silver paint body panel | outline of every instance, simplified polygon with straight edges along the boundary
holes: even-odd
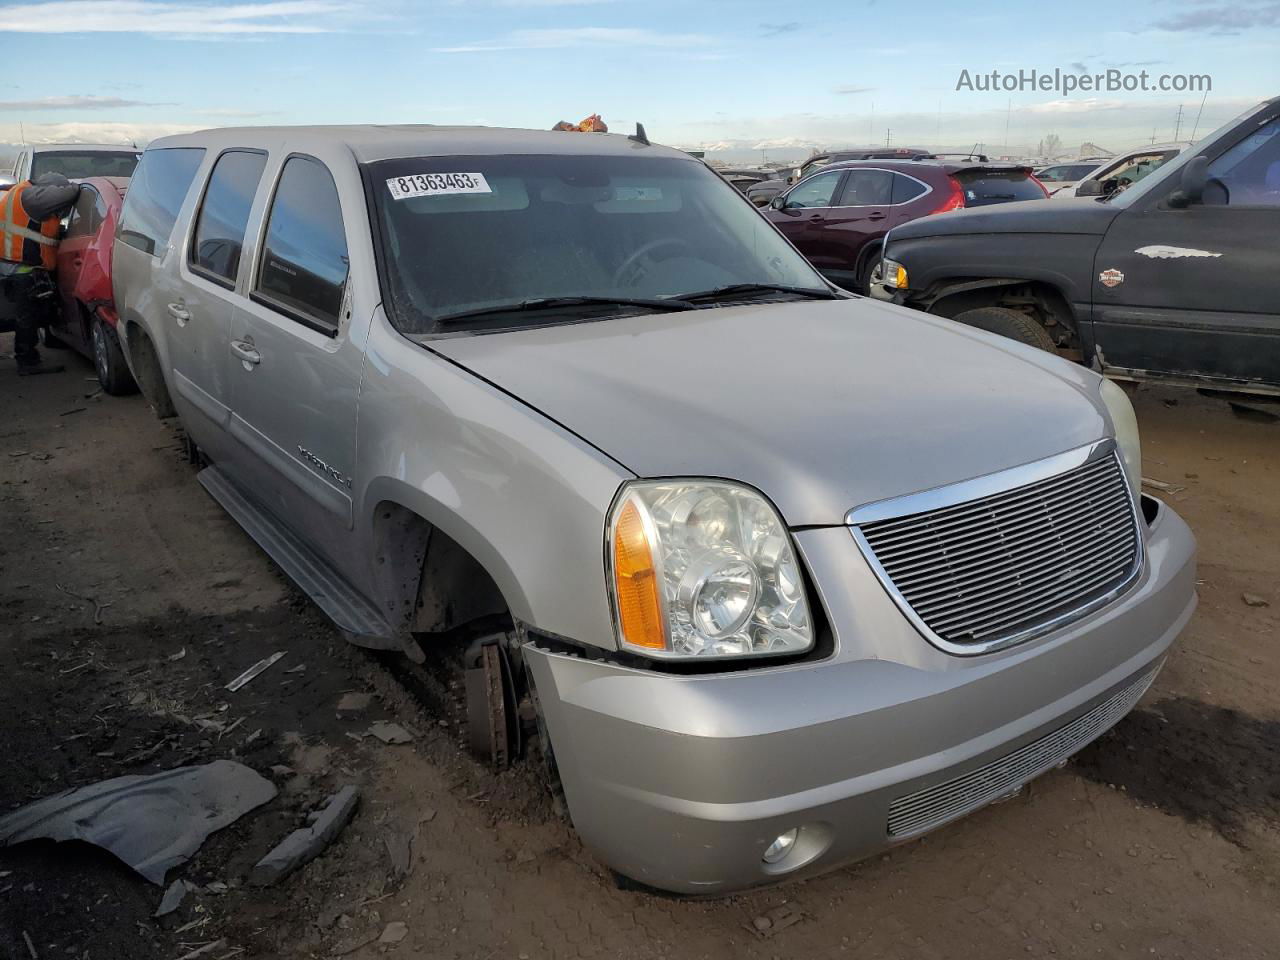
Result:
[[[380,504],[397,503],[437,526],[485,567],[522,625],[605,653],[593,660],[526,646],[575,823],[587,842],[618,870],[655,886],[694,892],[725,891],[773,879],[759,855],[775,835],[800,821],[820,823],[827,846],[804,872],[883,848],[890,800],[999,756],[1082,713],[1162,656],[1194,607],[1194,540],[1168,508],[1147,536],[1145,566],[1125,596],[1086,617],[1015,647],[978,657],[954,657],[927,642],[890,599],[844,525],[852,510],[1037,462],[1111,437],[1095,374],[1035,350],[927,315],[864,300],[747,305],[416,342],[394,330],[382,308],[359,161],[414,154],[661,151],[684,163],[692,158],[618,137],[417,128],[264,128],[207,132],[158,140],[153,146],[204,146],[207,152],[166,249],[156,258],[119,242],[115,249],[115,297],[126,347],[131,326],[148,331],[183,424],[225,475],[379,610],[373,522]],[[606,516],[620,485],[636,477],[713,476],[751,484],[772,500],[791,530],[832,636],[826,659],[689,677],[616,663],[604,561]],[[294,151],[324,162],[338,187],[352,271],[337,336],[322,335],[248,299],[270,199],[282,163]],[[269,158],[251,211],[241,275],[233,291],[208,284],[185,269],[194,211],[216,155],[231,146],[263,149]],[[250,340],[262,361],[246,366],[229,345]],[[181,300],[192,316],[180,325],[165,307]]]

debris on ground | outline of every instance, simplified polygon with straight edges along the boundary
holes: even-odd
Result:
[[[225,689],[231,692],[236,692],[275,663],[285,656],[286,651],[277,651],[270,656],[259,661],[250,667],[226,685]]]
[[[227,945],[227,941],[223,938],[218,940],[205,944],[179,957],[178,960],[197,960],[208,957],[217,951],[225,949]]]
[[[1242,599],[1245,604],[1251,607],[1267,607],[1270,605],[1268,600],[1259,595],[1247,592],[1242,593]]]
[[[177,910],[181,905],[187,894],[199,888],[185,880],[180,879],[172,882],[164,894],[158,907],[153,915],[156,918],[161,918]]]
[[[784,904],[755,917],[748,928],[753,933],[762,939],[769,939],[781,931],[798,923],[804,918],[804,914],[790,904]]]
[[[337,712],[361,712],[368,708],[372,701],[372,694],[365,692],[349,692],[342,695],[337,704]]]
[[[385,744],[395,745],[408,743],[413,741],[414,737],[407,729],[399,724],[382,721],[372,723],[367,732]]]
[[[394,921],[387,924],[381,935],[378,937],[378,942],[384,944],[394,944],[399,943],[405,939],[408,933],[408,929],[407,924],[401,921]]]
[[[385,837],[384,841],[392,867],[393,874],[399,879],[408,876],[412,870],[412,835],[404,833],[396,832]]]
[[[359,798],[359,791],[354,785],[346,785],[328,799],[309,826],[293,831],[254,866],[249,877],[251,883],[257,886],[268,886],[278,881],[316,857],[334,840],[354,814]]]
[[[276,786],[248,767],[231,760],[217,760],[205,765],[182,767],[150,775],[127,775],[71,790],[22,807],[0,818],[0,847],[35,839],[78,840],[106,849],[151,882],[163,886],[167,871],[189,859],[208,836],[277,796]]]
[[[1141,479],[1142,485],[1169,494],[1175,494],[1186,490],[1186,486],[1171,483],[1154,478],[1142,477]]]

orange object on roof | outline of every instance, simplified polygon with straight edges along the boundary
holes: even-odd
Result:
[[[608,132],[608,128],[599,114],[592,114],[576,124],[563,121],[557,123],[552,129],[556,131],[585,132],[597,132],[604,133]]]

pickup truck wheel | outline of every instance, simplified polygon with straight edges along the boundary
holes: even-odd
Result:
[[[997,334],[1052,353],[1057,353],[1056,345],[1045,328],[1033,318],[1018,311],[1002,307],[982,307],[963,312],[954,317],[955,321],[980,329]]]
[[[108,395],[118,396],[132,394],[139,390],[126,362],[115,329],[109,325],[99,317],[95,316],[92,321],[91,332],[94,365],[101,386]]]

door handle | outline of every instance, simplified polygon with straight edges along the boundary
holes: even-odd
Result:
[[[813,214],[808,217],[809,222],[819,222],[823,220],[824,216],[820,214]]]
[[[187,311],[182,303],[169,303],[167,306],[168,313],[181,324],[184,324],[191,319],[191,314]]]
[[[885,219],[887,215],[882,212],[874,212],[868,215],[868,220],[877,221]]]
[[[79,257],[75,257],[72,262],[74,268],[78,269],[82,266],[83,262],[83,258]]]
[[[251,342],[245,341],[234,340],[230,342],[230,350],[246,365],[246,369],[255,366],[261,362],[261,355]]]

